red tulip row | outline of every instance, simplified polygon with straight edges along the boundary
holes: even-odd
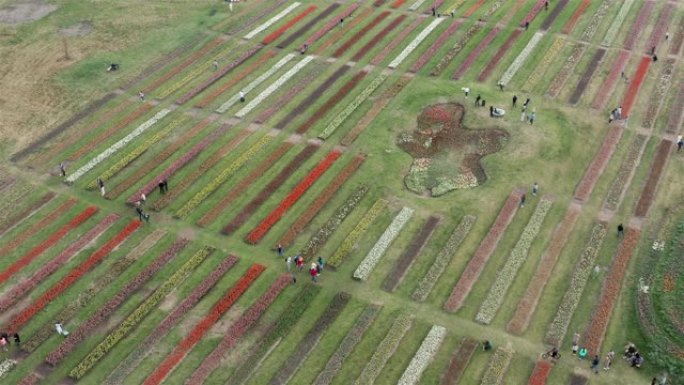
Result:
[[[386,18],[390,15],[390,11],[385,11],[376,16],[376,17],[350,37],[332,54],[332,57],[338,58],[344,54],[349,48],[357,42],[361,40],[369,31],[381,23]]]
[[[571,17],[566,23],[562,29],[562,34],[568,34],[572,32],[576,24],[580,18],[584,13],[590,4],[592,0],[583,0],[582,2],[575,11]]]
[[[435,54],[446,42],[458,29],[462,24],[463,20],[459,18],[454,21],[446,30],[441,33],[434,43],[430,45],[428,49],[423,53],[411,67],[409,71],[415,73],[419,71],[429,60],[433,58]]]
[[[200,385],[204,383],[206,379],[220,364],[223,358],[236,344],[243,336],[255,326],[257,322],[269,307],[286,287],[293,281],[289,274],[284,274],[279,277],[261,297],[248,309],[243,314],[228,330],[225,334],[223,339],[214,349],[209,355],[205,357],[201,364],[188,379],[185,384],[188,385]]]
[[[538,360],[528,381],[528,385],[545,385],[549,376],[550,372],[553,367],[550,361],[544,360]]]
[[[193,329],[183,338],[169,355],[156,368],[144,381],[144,385],[159,385],[175,367],[179,363],[183,360],[187,353],[201,340],[204,335],[223,315],[226,311],[230,309],[241,296],[261,274],[265,270],[265,266],[258,264],[253,264],[238,282],[216,303],[205,317],[193,327]]]
[[[405,3],[405,0],[396,0],[391,4],[392,8],[398,8]]]
[[[284,33],[298,22],[318,8],[316,6],[312,5],[302,12],[297,15],[285,24],[275,31],[265,37],[262,42],[264,44],[269,44],[280,37]]]
[[[361,4],[357,2],[354,2],[347,8],[342,12],[333,18],[320,29],[307,39],[304,44],[309,47],[311,46],[324,35],[338,25],[339,21],[343,20],[351,15]],[[304,48],[302,46],[300,49]]]
[[[463,75],[471,66],[474,62],[481,54],[490,44],[493,39],[497,36],[502,29],[498,27],[493,27],[490,31],[480,42],[476,48],[472,50],[470,54],[466,58],[452,76],[452,79],[456,80],[460,79]]]
[[[372,49],[393,30],[406,19],[407,15],[403,14],[394,19],[394,20],[379,32],[367,43],[357,51],[351,60],[357,62],[360,60]]]
[[[467,9],[462,16],[463,18],[467,18],[474,14],[485,2],[485,0],[477,0],[477,2]]]
[[[581,201],[587,201],[595,185],[608,163],[623,133],[623,128],[616,124],[609,126],[609,130],[598,152],[587,169],[582,179],[579,183],[575,191],[575,198]]]
[[[497,51],[493,57],[488,62],[484,69],[480,73],[478,77],[478,81],[482,82],[486,80],[490,75],[496,66],[501,60],[506,53],[515,42],[522,33],[522,29],[515,29],[501,47]]]
[[[116,247],[127,239],[142,223],[138,220],[133,220],[122,230],[96,251],[86,260],[76,267],[65,277],[55,284],[23,310],[12,318],[7,329],[14,333],[18,331],[39,312],[90,270],[92,268],[98,264]]]
[[[23,280],[15,285],[0,298],[0,311],[5,311],[30,291],[34,289],[65,263],[94,239],[99,236],[113,224],[119,217],[117,214],[110,214],[85,234],[80,236],[74,243],[72,243],[57,256],[43,266],[29,278]]]
[[[632,50],[641,32],[645,30],[644,25],[647,24],[652,12],[655,5],[655,1],[645,1],[642,5],[638,15],[633,23],[632,27],[629,32],[625,39],[624,44],[624,48],[628,50]]]
[[[622,103],[623,116],[627,118],[637,97],[642,84],[646,76],[652,60],[650,56],[642,57],[636,72],[631,80]]]
[[[626,67],[628,60],[630,56],[630,52],[621,50],[617,57],[610,67],[611,71],[600,87],[592,102],[592,108],[600,110],[604,108],[612,93],[617,82],[621,79],[621,75]]]
[[[662,139],[658,148],[649,174],[634,211],[634,215],[638,217],[645,217],[651,205],[655,199],[656,191],[660,180],[663,173],[673,146],[673,142],[666,139]]]
[[[408,26],[400,30],[400,31],[391,42],[384,47],[370,62],[373,65],[379,65],[400,43],[405,43],[407,37],[421,22],[425,20],[425,16],[419,16]]]
[[[97,207],[90,206],[76,216],[69,222],[53,233],[45,240],[30,250],[22,256],[0,273],[0,284],[5,282],[15,274],[32,262],[36,258],[54,245],[70,232],[79,226],[98,211]],[[9,252],[6,249],[12,250],[14,244],[22,243],[28,238],[32,236],[43,228],[50,222],[67,210],[77,201],[69,200],[43,220],[17,237],[14,241],[5,247],[0,254],[5,255]]]
[[[251,231],[247,237],[247,241],[252,244],[258,243],[266,234],[285,214],[308,190],[334,163],[342,154],[340,150],[333,150],[311,170],[275,208]]]
[[[449,298],[444,305],[444,309],[450,312],[454,312],[460,309],[469,293],[482,272],[489,258],[493,253],[496,248],[498,243],[517,211],[523,191],[517,189],[511,192],[500,211],[495,221],[490,228],[489,231],[472,257],[466,266],[454,288]]]
[[[0,236],[2,235],[10,229],[31,216],[35,212],[39,210],[53,199],[55,198],[56,194],[50,191],[43,195],[38,201],[32,202],[25,208],[20,212],[5,221],[0,226]]]
[[[79,325],[78,329],[73,332],[56,348],[48,354],[45,361],[50,365],[55,366],[63,360],[77,345],[98,328],[101,323],[106,321],[110,315],[114,313],[125,301],[137,291],[150,279],[185,248],[190,241],[186,239],[182,238],[173,243],[170,247],[156,258],[133,278],[117,293],[99,309],[85,321]]]

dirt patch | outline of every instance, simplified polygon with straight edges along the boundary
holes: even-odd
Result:
[[[58,8],[56,5],[48,4],[38,0],[34,1],[20,2],[0,9],[0,23],[12,25],[17,25],[39,20],[53,12]]]
[[[196,239],[197,235],[195,229],[191,228],[187,227],[189,228],[184,228],[179,230],[178,235],[186,239],[191,240],[191,241]]]
[[[93,29],[93,25],[90,22],[84,21],[73,25],[59,30],[60,34],[64,36],[85,36],[91,33]]]
[[[159,308],[159,309],[164,311],[169,312],[175,307],[179,300],[176,292],[172,292],[164,298],[164,300],[160,303]]]

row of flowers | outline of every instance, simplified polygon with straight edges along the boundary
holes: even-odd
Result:
[[[338,58],[343,55],[353,45],[357,42],[363,39],[364,36],[372,29],[378,25],[382,23],[382,21],[390,15],[390,11],[383,11],[367,24],[348,39],[339,47],[333,52],[331,56],[335,58]]]
[[[514,247],[502,268],[498,270],[497,276],[482,304],[475,318],[477,322],[485,324],[490,324],[499,309],[503,303],[504,299],[520,268],[527,258],[531,245],[538,235],[542,225],[554,201],[544,196],[539,202],[533,214]]]
[[[607,133],[599,150],[592,160],[592,162],[587,169],[582,179],[579,183],[574,194],[575,198],[581,201],[587,201],[593,190],[596,183],[603,172],[607,164],[611,158],[620,139],[623,133],[623,129],[618,125],[612,125]]]
[[[538,360],[535,365],[533,371],[528,380],[528,385],[545,385],[553,367],[550,361],[546,360]]]
[[[39,375],[34,372],[31,372],[30,374],[25,377],[20,381],[18,385],[35,385],[39,384],[42,379]]]
[[[25,199],[31,187],[28,184],[18,189],[13,188],[8,191],[3,192],[3,200],[4,205],[0,208],[0,212],[4,213],[8,219],[5,219],[0,225],[0,236],[12,228],[31,216],[31,214],[40,210],[56,197],[56,193],[49,191],[39,198],[38,200],[31,202],[19,212],[10,217],[17,209],[21,208],[21,205],[16,205],[17,201]]]
[[[361,6],[362,3],[354,2],[342,12],[336,16],[332,18],[320,29],[312,35],[305,41],[303,45],[298,48],[301,50],[305,47],[310,47],[325,34],[337,26],[340,20],[343,20],[347,18],[357,9]]]
[[[682,118],[681,111],[684,110],[684,83],[682,83],[677,93],[676,99],[670,110],[666,127],[666,132],[669,134],[674,134],[679,133],[680,129],[680,123]]]
[[[387,78],[387,74],[380,74],[349,104],[325,127],[325,129],[318,134],[318,138],[325,140],[329,138],[342,123],[366,100]]]
[[[28,278],[16,284],[0,298],[0,311],[4,311],[8,309],[24,296],[38,286],[61,266],[87,245],[94,239],[99,236],[113,224],[119,217],[117,214],[110,214],[99,223],[68,246],[57,256],[45,264],[36,272]]]
[[[367,280],[370,274],[378,263],[388,248],[414,214],[414,210],[408,207],[403,207],[402,209],[395,217],[356,269],[353,274],[353,278],[360,280]]]
[[[388,64],[388,68],[397,68],[404,60],[409,55],[416,49],[439,24],[445,20],[445,18],[436,18],[411,41],[397,57]]]
[[[522,90],[529,92],[533,90],[541,79],[543,78],[547,70],[551,67],[552,63],[557,62],[559,53],[565,47],[565,38],[561,36],[557,36],[552,44],[545,53],[541,60],[537,64],[535,69],[527,79],[523,85]]]
[[[576,264],[570,280],[570,284],[559,305],[558,310],[552,322],[549,326],[545,338],[545,342],[553,346],[559,346],[565,335],[575,310],[578,305],[585,287],[594,265],[595,260],[603,242],[607,231],[605,223],[599,221],[593,228],[590,237],[581,254]]]
[[[370,40],[355,53],[351,60],[355,62],[359,61],[372,49],[392,31],[405,20],[407,16],[403,14],[397,17],[380,31]]]
[[[357,319],[355,323],[348,332],[326,364],[325,368],[321,371],[312,384],[319,385],[329,385],[335,376],[341,369],[344,361],[353,351],[375,320],[382,307],[381,305],[373,304],[369,304]]]
[[[262,44],[266,45],[271,43],[277,39],[288,30],[305,17],[316,10],[318,8],[314,5],[311,5],[302,12],[298,14],[282,26],[275,31],[268,35],[262,40]]]
[[[567,79],[572,75],[575,68],[581,59],[585,52],[587,47],[587,43],[578,42],[574,46],[569,57],[568,57],[563,65],[552,81],[547,91],[548,95],[552,97],[558,96]]]
[[[441,250],[428,270],[419,283],[417,289],[412,293],[412,298],[416,301],[422,302],[426,300],[427,296],[429,295],[437,281],[443,273],[453,257],[456,251],[465,238],[470,232],[477,218],[471,215],[465,215],[454,230],[444,246]]]
[[[632,50],[640,34],[644,30],[643,26],[647,24],[652,12],[656,2],[649,1],[647,2],[643,2],[638,15],[634,21],[632,27],[629,32],[625,39],[624,44],[624,48],[628,50]]]
[[[46,239],[16,260],[0,273],[0,284],[4,283],[18,272],[27,266],[39,256],[52,247],[69,233],[75,229],[92,216],[98,211],[97,207],[90,206],[70,220],[69,222],[58,229]],[[38,232],[43,230],[48,224],[62,215],[74,205],[76,200],[69,200],[55,210],[47,217],[18,236],[10,243],[2,248],[1,255],[6,255],[29,238],[33,236]]]
[[[543,32],[536,32],[533,36],[528,43],[511,64],[502,76],[498,83],[502,84],[508,84],[514,76],[523,65],[529,56],[544,36]]]
[[[514,352],[506,348],[498,347],[490,359],[482,380],[481,385],[499,385],[503,384],[504,378],[507,370],[513,357]]]
[[[462,306],[465,299],[469,294],[472,287],[478,279],[486,264],[489,258],[497,247],[498,243],[517,211],[522,192],[514,189],[508,197],[500,211],[495,221],[490,228],[487,234],[474,254],[469,261],[454,287],[450,296],[443,306],[444,309],[451,312],[455,312]]]
[[[164,108],[157,113],[151,118],[139,126],[134,130],[101,153],[74,172],[70,174],[65,178],[65,182],[72,183],[91,170],[99,164],[121,149],[146,131],[156,123],[170,113],[171,109]]]
[[[446,383],[455,384],[459,383],[459,380],[465,371],[475,351],[479,347],[479,343],[475,340],[466,336],[459,345],[452,355],[448,366],[442,375],[443,383]]]
[[[548,31],[548,30],[570,1],[568,0],[560,0],[554,7],[553,9],[545,19],[540,27],[541,30]]]
[[[641,58],[638,68],[630,82],[628,89],[626,91],[622,104],[623,116],[628,117],[634,103],[645,78],[648,72],[649,67],[653,61],[650,56],[645,56]]]
[[[583,0],[579,5],[573,14],[568,20],[561,30],[563,34],[569,34],[573,31],[576,24],[582,16],[591,3],[591,0]]]
[[[127,376],[137,368],[140,363],[145,359],[150,352],[153,346],[157,346],[158,342],[171,331],[173,327],[177,325],[189,311],[193,309],[196,305],[238,261],[237,257],[231,255],[223,259],[217,266],[212,269],[211,273],[202,279],[189,295],[184,298],[164,319],[152,332],[148,334],[144,341],[136,346],[117,366],[103,382],[107,385],[120,385]]]
[[[512,32],[504,43],[497,51],[494,56],[490,59],[485,67],[478,76],[478,81],[483,82],[488,78],[494,69],[522,33],[522,29],[516,29],[512,31]]]
[[[507,330],[513,334],[520,335],[527,329],[534,313],[542,293],[551,275],[559,256],[565,245],[575,225],[580,212],[580,205],[571,205],[568,209],[561,223],[557,226],[552,235],[549,245],[543,254],[538,264],[533,277],[530,281],[523,297],[517,305],[514,315],[507,326]]]
[[[399,44],[403,43],[408,35],[420,24],[425,20],[425,16],[419,16],[409,25],[402,29],[400,31],[393,40],[382,49],[370,62],[373,65],[379,65]]]
[[[400,8],[405,2],[405,0],[396,0],[391,4],[392,8]]]
[[[669,54],[674,56],[678,55],[680,50],[682,46],[682,42],[684,41],[684,23],[679,22],[672,32],[673,36],[670,45]]]
[[[264,18],[273,14],[283,5],[289,2],[289,0],[276,0],[271,3],[270,1],[268,6],[261,7],[258,11],[251,13],[248,18],[243,18],[240,23],[236,23],[234,18],[229,17],[211,27],[211,29],[215,31],[220,29],[221,30],[226,27],[231,27],[224,32],[228,35],[235,35],[242,34],[247,29],[252,27],[263,20]]]
[[[447,331],[445,327],[437,325],[433,325],[428,334],[422,342],[420,346],[403,373],[397,384],[400,385],[412,385],[419,384],[423,373],[431,361],[433,360],[442,344],[447,334]]]
[[[608,30],[605,35],[603,40],[601,44],[605,46],[610,46],[614,41],[619,30],[622,26],[626,17],[635,1],[636,0],[626,0],[621,6],[621,7]]]
[[[338,44],[353,31],[356,30],[358,25],[373,13],[373,9],[369,7],[368,8],[364,8],[350,20],[339,27],[335,29],[335,33],[329,36],[319,44],[317,45],[315,50],[310,52],[314,55],[321,56],[331,45]]]
[[[642,190],[634,210],[634,215],[638,217],[645,217],[655,198],[657,188],[669,157],[673,144],[670,140],[662,139],[658,147],[647,179]]]
[[[0,364],[0,378],[4,377],[17,365],[17,361],[12,359],[4,359]]]
[[[527,24],[532,22],[536,17],[541,10],[545,5],[546,1],[544,0],[538,0],[523,19],[520,25],[522,27],[523,27]]]
[[[265,123],[269,119],[278,112],[283,111],[284,107],[298,96],[301,91],[308,87],[313,81],[317,79],[327,65],[320,63],[314,63],[313,67],[308,69],[306,77],[298,79],[297,82],[286,90],[275,103],[269,103],[267,108],[262,109],[261,113],[254,119],[254,123],[261,124]]]
[[[313,256],[323,246],[339,227],[340,225],[355,208],[369,190],[368,186],[361,185],[338,207],[325,224],[314,233],[301,250],[299,254],[307,259]],[[338,249],[336,253],[328,259],[327,266],[334,268],[338,267],[341,260]],[[363,217],[360,223],[364,223],[367,217]],[[348,237],[342,244],[341,249],[346,244]],[[369,221],[365,227],[371,223]]]
[[[648,48],[659,45],[663,40],[663,38],[670,25],[670,21],[675,13],[675,4],[671,3],[666,3],[661,10],[659,17],[655,25],[650,38]]]
[[[646,128],[651,128],[653,127],[658,116],[658,111],[662,102],[666,99],[666,95],[670,87],[675,59],[673,58],[668,58],[662,67],[656,84],[649,98],[649,103],[644,115],[641,125]]]
[[[300,5],[302,4],[298,2],[294,2],[283,10],[244,36],[245,39],[250,39],[268,28],[280,20]]]
[[[446,30],[441,33],[434,43],[430,45],[426,51],[416,60],[409,70],[410,72],[415,73],[419,71],[427,62],[433,58],[435,54],[446,42],[456,31],[462,24],[463,20],[459,18],[454,21]]]
[[[416,11],[425,1],[426,0],[417,0],[410,6],[409,6],[408,10],[412,11]]]
[[[365,160],[365,155],[359,154],[352,159],[345,167],[307,207],[307,208],[294,222],[280,239],[278,243],[286,247],[294,241],[295,237],[304,230],[304,229],[335,194],[341,189],[343,185],[357,170]]]
[[[456,80],[460,79],[463,75],[471,66],[474,62],[491,42],[498,35],[501,30],[501,27],[493,27],[490,31],[479,43],[470,53],[455,72],[452,76],[452,79]]]
[[[604,2],[600,4],[597,10],[594,14],[581,35],[580,39],[586,42],[590,42],[597,31],[608,11],[612,8],[613,4],[609,2]]]
[[[584,93],[598,67],[606,53],[606,49],[602,48],[598,48],[595,52],[590,61],[586,67],[575,89],[569,99],[570,104],[577,104]]]
[[[168,263],[180,253],[190,241],[181,237],[173,243],[170,247],[156,258],[134,277],[109,300],[104,304],[86,320],[80,324],[78,328],[73,332],[60,345],[47,355],[45,361],[50,365],[55,366],[61,362],[78,344],[86,338],[94,331],[130,297],[134,294]]]
[[[200,385],[204,383],[206,379],[220,364],[223,358],[235,345],[238,341],[242,337],[256,325],[256,323],[275,300],[286,287],[291,284],[292,278],[287,274],[283,274],[273,283],[265,293],[261,295],[253,305],[243,313],[243,314],[226,332],[224,337],[211,353],[205,357],[200,365],[192,374],[185,383],[187,385]]]
[[[393,355],[404,337],[411,328],[413,324],[413,319],[407,313],[402,313],[394,321],[384,339],[380,342],[372,356],[367,363],[360,375],[353,384],[355,385],[372,384],[381,372],[387,362]]]
[[[210,255],[216,250],[212,247],[204,246],[194,254],[177,270],[168,278],[134,310],[112,331],[100,342],[69,372],[69,376],[75,379],[80,379],[108,353],[112,349],[124,338],[140,324],[149,313],[156,309],[158,304],[172,291],[179,285]]]
[[[617,57],[610,67],[611,71],[599,88],[592,102],[592,108],[599,110],[602,110],[610,99],[616,84],[620,79],[629,59],[630,55],[630,51],[620,51]]]
[[[609,188],[605,199],[604,208],[612,211],[616,210],[622,198],[623,192],[630,178],[638,163],[642,153],[648,140],[647,136],[640,134],[638,134],[631,143],[627,151],[616,176]]]

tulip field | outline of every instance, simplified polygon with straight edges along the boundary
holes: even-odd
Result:
[[[20,146],[1,136],[0,191],[0,332],[10,334],[7,350],[0,350],[0,384],[233,384],[237,385],[456,384],[644,384],[667,375],[667,384],[684,384],[684,264],[683,153],[677,143],[684,128],[684,3],[671,0],[297,0],[195,2],[184,12],[182,3],[151,0],[142,8],[127,0],[119,4],[140,18],[152,11],[172,43],[155,46],[160,34],[135,34],[116,54],[122,61],[121,70],[92,72],[92,58],[76,50],[68,65],[51,75],[63,94],[67,118],[54,119],[34,111],[23,128],[33,139]],[[618,353],[610,370],[590,371],[591,360],[574,357],[570,348],[577,333],[580,346],[603,361],[609,350]],[[62,6],[34,25],[81,16],[77,12],[114,12],[96,1],[88,8]],[[634,342],[646,361],[639,369],[620,358],[626,342]],[[554,346],[562,352],[559,361],[541,357]],[[167,16],[152,9],[156,4],[174,10]],[[96,19],[93,27],[107,29],[108,19]],[[83,81],[96,83],[82,99]],[[301,256],[301,267],[285,259]],[[69,335],[57,333],[57,321]]]

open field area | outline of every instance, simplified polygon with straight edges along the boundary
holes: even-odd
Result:
[[[445,384],[597,384],[684,384],[684,235],[682,130],[684,123],[684,3],[671,0],[298,0],[201,1],[0,0],[0,327],[8,342],[0,348],[0,383],[5,384]],[[643,361],[622,358],[627,343],[634,343]],[[542,354],[558,347],[561,359],[544,358]],[[574,342],[586,358],[572,353]]]

